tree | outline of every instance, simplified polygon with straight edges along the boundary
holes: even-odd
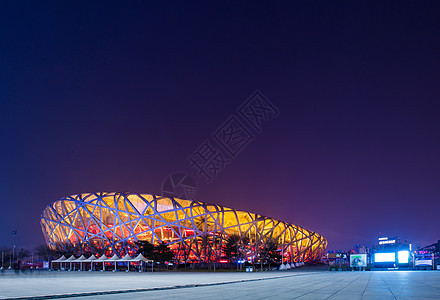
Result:
[[[154,247],[155,260],[161,263],[169,262],[173,261],[174,257],[174,254],[164,242],[161,242],[160,244]]]
[[[250,250],[249,245],[250,239],[246,236],[242,236],[241,238],[238,234],[233,234],[228,236],[226,240],[226,242],[223,246],[223,252],[224,250],[226,256],[230,263],[234,262],[234,260],[237,264],[237,269],[242,266],[237,263],[239,262],[237,261],[246,259],[248,250]]]
[[[40,258],[41,259],[46,261],[50,261],[55,259],[62,255],[62,254],[60,251],[52,249],[46,245],[40,245],[36,247],[36,253]]]
[[[221,250],[222,244],[221,246],[222,240],[222,236],[219,236],[215,234],[211,237],[211,242],[212,246],[211,249],[210,254],[214,253],[213,268],[215,273],[216,269],[216,265],[218,258],[218,253],[219,247]]]
[[[203,233],[200,236],[201,241],[201,245],[203,252],[205,259],[205,263],[209,264],[210,255],[212,251],[212,249],[210,249],[210,245],[208,231],[210,227],[214,224],[214,220],[209,216],[202,215],[197,217],[194,220],[194,224],[198,230]],[[200,251],[199,255],[201,258],[202,251]]]
[[[29,251],[27,249],[21,248],[17,251],[17,259],[22,260],[22,259],[31,255]]]
[[[240,236],[235,234],[229,236],[228,237],[225,244],[223,245],[223,249],[227,258],[231,264],[234,260],[236,261],[238,260],[240,243]]]
[[[259,256],[261,267],[262,268],[263,263],[268,263],[270,269],[270,264],[273,263],[277,263],[281,258],[281,256],[278,250],[279,245],[275,240],[268,238],[263,243],[261,248],[259,252]]]
[[[195,240],[196,239],[193,238],[189,239],[180,243],[179,246],[179,253],[182,258],[183,258],[185,266],[185,270],[187,267],[187,262],[191,254],[192,245],[193,245]]]
[[[251,248],[250,242],[250,238],[247,236],[243,236],[240,241],[237,255],[237,259],[242,260],[246,260],[247,258],[247,254]],[[243,264],[240,264],[240,269],[242,268]],[[238,269],[238,266],[237,267]]]
[[[204,233],[205,234],[201,234],[197,239],[199,240],[200,238],[200,246],[199,253],[198,253],[200,258],[202,258],[202,253],[205,261],[203,262],[207,264],[208,264],[209,257],[208,257],[209,239],[208,235]],[[198,241],[197,244],[198,245],[199,245]]]
[[[153,245],[148,241],[142,241],[140,240],[134,243],[138,246],[138,253],[140,253],[145,257],[152,260],[156,260],[154,258],[155,253],[154,252],[154,245]]]
[[[147,241],[139,241],[135,243],[138,247],[138,253],[140,253],[145,256],[145,257],[154,261],[159,262],[163,264],[165,262],[170,262],[174,260],[174,254],[164,242],[162,242],[159,244],[155,246],[149,242]]]

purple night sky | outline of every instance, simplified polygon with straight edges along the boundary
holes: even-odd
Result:
[[[64,196],[84,192],[111,191],[161,194],[162,180],[174,171],[192,172],[199,186],[198,200],[263,214],[316,231],[329,240],[329,250],[350,249],[356,244],[372,245],[380,233],[400,237],[424,246],[439,240],[440,212],[440,120],[439,116],[440,42],[440,1],[315,2],[248,4],[233,2],[106,2],[5,2],[0,3],[0,246],[11,246],[11,231],[17,230],[17,247],[32,247],[45,242],[39,224],[40,213],[46,205]],[[218,129],[255,90],[260,90],[279,111],[278,117],[264,123],[262,131],[207,185],[186,159]]]

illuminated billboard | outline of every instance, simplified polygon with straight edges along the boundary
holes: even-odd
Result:
[[[386,262],[395,262],[395,253],[393,252],[391,253],[375,253],[374,255],[374,259],[375,263]]]
[[[432,260],[430,259],[419,259],[415,260],[415,266],[432,266]]]
[[[350,267],[366,267],[367,265],[367,254],[351,254],[350,257]]]
[[[391,244],[395,244],[396,242],[396,240],[381,240],[383,241],[379,241],[379,245]]]
[[[398,263],[401,264],[408,264],[409,262],[409,251],[407,250],[401,250],[403,251],[398,251]]]
[[[415,254],[415,258],[414,265],[419,267],[426,266],[432,266],[433,264],[433,254],[430,253],[425,251],[419,251],[419,252]]]

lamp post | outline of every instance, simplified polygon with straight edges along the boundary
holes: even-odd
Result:
[[[16,262],[15,261],[15,236],[17,233],[14,229],[11,234],[12,236],[13,245],[12,252],[12,263]]]

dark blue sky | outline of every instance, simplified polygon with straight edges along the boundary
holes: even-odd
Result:
[[[233,2],[149,3],[134,1],[128,3],[3,1],[0,6],[0,245],[10,245],[12,229],[18,230],[17,241],[19,247],[31,247],[44,242],[39,223],[40,213],[45,206],[63,196],[82,192],[125,191],[161,194],[161,180],[174,171],[193,172],[186,160],[255,90],[259,90],[279,109],[279,117],[264,124],[262,132],[208,185],[198,176],[199,200],[252,211],[316,230],[329,240],[329,249],[348,249],[358,243],[372,245],[380,232],[425,244],[439,240],[440,157],[439,123],[440,34],[439,1],[296,2],[239,3]]]

